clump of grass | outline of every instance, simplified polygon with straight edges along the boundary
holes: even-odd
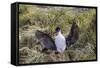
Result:
[[[33,54],[31,50],[27,47],[22,47],[24,48],[19,49],[19,63],[22,64],[30,63],[32,60],[31,58]]]

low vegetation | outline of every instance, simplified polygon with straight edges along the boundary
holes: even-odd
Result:
[[[95,60],[96,58],[96,10],[92,8],[85,8],[67,7],[61,7],[45,6],[21,5],[19,7],[19,62],[20,64],[33,63],[41,63],[50,62],[67,61],[72,61],[89,60]],[[79,40],[74,44],[66,50],[65,51],[63,54],[56,54],[52,51],[50,51],[50,54],[43,53],[41,52],[42,48],[40,44],[36,38],[35,36],[35,32],[36,30],[40,30],[49,34],[53,39],[55,35],[54,33],[55,29],[57,26],[61,27],[63,35],[66,36],[67,36],[70,30],[73,20],[76,22],[79,27]]]

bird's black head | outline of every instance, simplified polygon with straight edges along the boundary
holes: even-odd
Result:
[[[56,27],[55,32],[59,32],[61,30],[60,27]]]

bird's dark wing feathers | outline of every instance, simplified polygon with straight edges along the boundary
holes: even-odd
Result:
[[[35,36],[36,34],[36,36],[40,43],[43,43],[41,45],[45,48],[47,49],[56,50],[56,46],[54,40],[47,34],[38,30],[37,29]]]
[[[69,47],[70,47],[71,44],[73,44],[78,40],[79,36],[79,27],[78,26],[74,21],[71,27],[70,33],[69,34],[66,38],[66,46]]]

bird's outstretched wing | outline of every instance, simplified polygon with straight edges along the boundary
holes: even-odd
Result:
[[[38,30],[37,30],[35,34],[40,43],[43,48],[43,49],[47,49],[56,50],[56,46],[54,40],[47,34]]]
[[[40,43],[44,50],[46,47],[46,49],[57,50],[54,40],[47,34],[41,31],[37,30],[35,34]],[[78,40],[79,36],[79,29],[78,25],[74,22],[73,23],[70,30],[69,34],[66,38],[66,47],[70,47],[71,44],[73,44]]]
[[[79,36],[79,29],[78,25],[74,22],[73,23],[70,30],[69,34],[66,38],[66,47],[70,47],[71,45],[72,44],[73,44],[78,40]]]

